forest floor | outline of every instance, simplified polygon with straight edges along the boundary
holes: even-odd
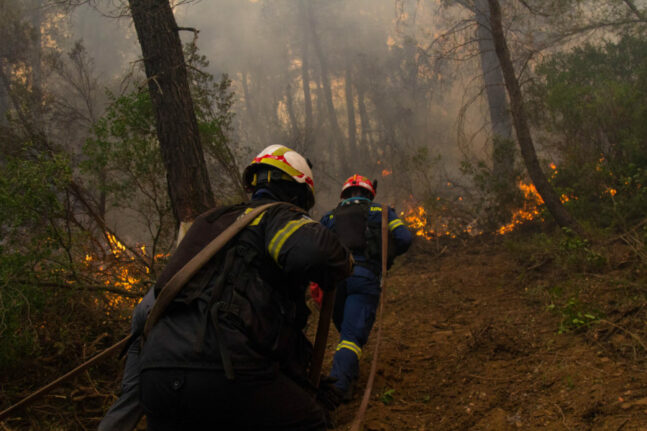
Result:
[[[437,241],[416,241],[408,254],[402,256],[388,275],[383,300],[382,333],[375,381],[363,428],[368,431],[407,430],[462,430],[479,431],[534,430],[647,431],[647,298],[647,290],[635,250],[617,241],[598,247],[605,263],[591,266],[598,253],[572,244],[552,249],[532,237],[520,235],[514,240],[498,237]],[[118,396],[121,362],[111,359],[51,393],[15,418],[0,424],[0,430],[48,430],[95,429],[106,408]],[[377,336],[377,325],[362,356],[360,381],[353,400],[335,411],[336,430],[348,430],[358,409],[370,368]],[[3,376],[3,392],[18,383],[24,390],[13,392],[12,400],[29,393],[26,383],[36,387],[65,372],[72,364],[53,364],[47,372],[27,367],[9,378]],[[324,370],[328,369],[338,334],[331,328]],[[83,349],[88,354],[99,349],[101,343]]]
[[[462,245],[419,244],[389,274],[384,296],[384,315],[376,378],[364,425],[370,431],[403,430],[466,430],[475,431],[536,430],[647,431],[647,385],[645,337],[645,286],[626,280],[631,276],[627,261],[630,251],[623,247],[607,247],[609,263],[598,273],[566,273],[549,255],[532,264],[498,240],[488,242],[472,240]],[[376,328],[362,358],[359,389],[351,403],[342,406],[336,413],[337,430],[348,430],[360,404],[369,371],[376,337]]]

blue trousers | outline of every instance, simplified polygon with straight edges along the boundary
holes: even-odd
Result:
[[[337,379],[335,386],[343,392],[346,393],[357,379],[359,374],[359,361],[361,357],[363,347],[367,341],[374,323],[380,294],[379,279],[368,270],[361,268],[355,271],[351,276],[338,285],[335,300],[335,305],[333,313],[333,321],[340,334],[340,340],[333,358],[333,363],[330,376]]]

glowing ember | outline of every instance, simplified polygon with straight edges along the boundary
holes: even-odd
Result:
[[[126,247],[112,234],[108,232],[107,234],[106,232],[106,236],[108,239],[110,248],[113,254],[118,258],[120,254],[126,250]]]

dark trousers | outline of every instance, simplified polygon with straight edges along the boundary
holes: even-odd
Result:
[[[204,370],[182,369],[148,369],[141,373],[141,390],[142,404],[146,413],[149,431],[194,430],[288,430],[317,431],[326,429],[323,411],[310,394],[283,374],[270,377],[261,376],[247,377],[238,376],[232,381],[228,380],[222,372]]]
[[[363,347],[367,342],[376,317],[376,312],[379,302],[379,280],[376,276],[368,277],[353,275],[338,285],[335,300],[335,305],[333,313],[333,321],[340,334],[340,340],[333,358],[333,363],[330,376],[336,378],[335,386],[345,394],[359,377],[359,362]]]

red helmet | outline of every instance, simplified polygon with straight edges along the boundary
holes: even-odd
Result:
[[[347,179],[343,185],[341,191],[340,198],[345,198],[345,191],[351,188],[356,187],[362,188],[370,193],[370,197],[372,200],[375,196],[376,192],[372,182],[367,178],[361,175],[355,174]]]

